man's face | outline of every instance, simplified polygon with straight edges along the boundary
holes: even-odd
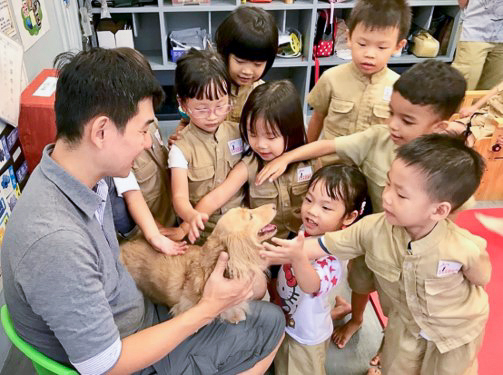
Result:
[[[115,132],[112,131],[110,142],[108,143],[110,158],[104,162],[108,164],[110,171],[109,175],[113,177],[127,177],[137,156],[144,150],[150,148],[152,144],[152,140],[149,131],[150,124],[155,121],[155,117],[151,98],[146,98],[139,101],[137,113],[128,121],[122,134],[115,127]]]
[[[445,128],[445,124],[441,119],[439,115],[435,112],[433,107],[429,105],[421,105],[413,104],[402,96],[400,93],[394,90],[391,97],[390,106],[391,113],[388,122],[390,132],[392,141],[398,146],[406,144],[415,139],[423,135],[440,132]]]

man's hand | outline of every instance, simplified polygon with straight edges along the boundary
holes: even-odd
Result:
[[[162,253],[169,255],[179,255],[184,254],[187,249],[187,244],[184,242],[175,242],[166,237],[160,233],[148,239],[148,241],[154,249]]]
[[[284,173],[290,162],[289,162],[287,154],[283,154],[273,160],[262,168],[262,169],[258,174],[256,178],[255,184],[258,186],[267,180],[271,182],[278,178]]]
[[[304,241],[304,234],[301,230],[298,236],[291,240],[287,240],[276,238],[271,239],[277,246],[267,243],[263,243],[265,250],[260,251],[260,255],[264,258],[271,264],[292,264],[302,259],[305,255],[303,251]]]
[[[227,309],[240,303],[252,298],[253,294],[254,277],[239,279],[226,279],[223,275],[226,268],[229,256],[226,252],[221,252],[214,269],[207,281],[202,295],[201,303],[206,303],[210,309],[214,309],[213,311],[216,316]]]
[[[203,231],[205,227],[204,223],[208,221],[209,218],[207,214],[198,212],[195,213],[188,222],[189,226],[189,235],[188,237],[190,242],[193,243],[199,238],[200,234],[199,230]]]

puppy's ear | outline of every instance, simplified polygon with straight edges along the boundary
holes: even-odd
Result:
[[[260,257],[259,256],[259,251],[262,247],[257,238],[243,233],[239,233],[226,236],[222,240],[229,255],[228,267],[231,278],[238,277],[247,274],[252,270],[259,270]]]

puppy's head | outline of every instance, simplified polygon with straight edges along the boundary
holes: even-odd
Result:
[[[207,243],[214,243],[216,240],[229,254],[229,264],[237,265],[240,268],[241,263],[245,269],[245,264],[258,263],[259,259],[258,251],[262,248],[261,243],[273,237],[277,230],[276,226],[271,223],[276,214],[276,209],[274,204],[268,204],[254,209],[242,208],[240,207],[231,209],[222,216],[218,222],[213,232],[209,238]]]

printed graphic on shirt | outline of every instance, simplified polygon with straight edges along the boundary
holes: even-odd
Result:
[[[306,167],[300,168],[297,169],[297,182],[301,182],[308,181],[311,179],[313,173],[311,165]]]
[[[241,138],[237,138],[239,139],[236,139],[228,141],[228,143],[229,149],[232,155],[235,155],[243,152],[243,142]]]
[[[281,270],[279,272],[277,282],[277,291],[280,299],[279,304],[285,313],[287,326],[295,329],[295,322],[292,317],[296,310],[300,302],[300,297],[302,297],[304,293],[300,293],[300,288],[297,283],[291,264],[286,264],[281,266]]]
[[[440,277],[445,276],[456,273],[461,269],[462,265],[461,263],[453,261],[448,261],[440,260],[438,264],[437,273],[437,277]]]
[[[388,101],[388,103],[391,99],[392,92],[392,88],[391,86],[387,86],[384,88],[383,99],[384,101]]]

